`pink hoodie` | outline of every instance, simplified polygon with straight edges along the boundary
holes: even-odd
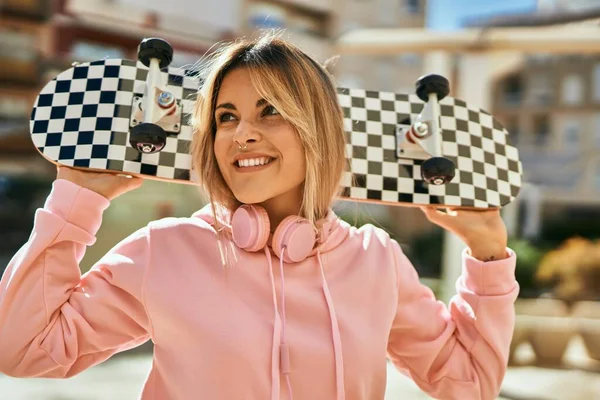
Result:
[[[0,283],[0,371],[15,377],[69,377],[120,352],[151,339],[155,345],[152,367],[143,389],[142,399],[290,399],[290,388],[295,399],[383,399],[386,386],[386,356],[402,372],[410,376],[430,396],[445,399],[495,399],[503,380],[514,323],[513,303],[519,289],[514,277],[515,254],[509,249],[510,258],[485,264],[463,253],[463,273],[457,284],[458,293],[448,308],[434,299],[433,293],[419,282],[417,273],[396,242],[383,231],[368,224],[358,229],[330,215],[330,235],[306,261],[283,266],[270,251],[254,253],[240,252],[237,264],[230,268],[222,268],[216,238],[207,208],[189,218],[168,218],[150,223],[117,245],[82,277],[78,266],[86,247],[94,243],[108,199],[65,180],[56,180],[44,208],[37,210],[32,236],[11,261]]]

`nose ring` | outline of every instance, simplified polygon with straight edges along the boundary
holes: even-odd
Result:
[[[242,145],[238,143],[239,150],[244,151],[248,150],[247,149],[247,145],[245,142],[242,148]]]

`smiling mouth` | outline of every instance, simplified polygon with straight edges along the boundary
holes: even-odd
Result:
[[[239,169],[244,169],[258,167],[263,167],[269,164],[275,160],[275,158],[269,157],[257,157],[255,158],[241,159],[233,163]]]

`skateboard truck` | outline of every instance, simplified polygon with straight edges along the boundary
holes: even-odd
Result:
[[[138,49],[138,58],[149,70],[147,76],[143,97],[135,96],[132,105],[130,144],[139,151],[143,153],[154,153],[160,151],[165,146],[168,133],[179,134],[181,127],[182,107],[180,102],[167,88],[166,82],[162,82],[163,76],[160,70],[168,67],[172,60],[173,49],[169,43],[162,39],[156,38],[149,38],[142,41]]]
[[[420,77],[416,84],[416,92],[419,98],[426,103],[423,109],[412,124],[400,124],[396,130],[397,152],[397,157],[416,160],[425,160],[421,165],[421,176],[427,183],[435,185],[442,185],[451,181],[455,175],[455,164],[447,158],[442,156],[442,132],[440,128],[440,116],[439,101],[449,94],[449,81],[442,76],[433,74]]]

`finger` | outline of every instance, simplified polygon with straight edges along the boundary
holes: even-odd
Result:
[[[138,188],[142,185],[143,181],[143,179],[138,177],[123,177],[124,182],[126,182],[127,186],[131,188]]]
[[[450,217],[455,217],[457,214],[456,210],[448,208],[421,207],[421,208],[427,217],[431,219],[432,218],[438,220],[442,219],[446,219]]]
[[[432,207],[422,207],[421,209],[429,221],[437,223],[441,221],[444,217],[446,217],[445,213],[442,212]]]

